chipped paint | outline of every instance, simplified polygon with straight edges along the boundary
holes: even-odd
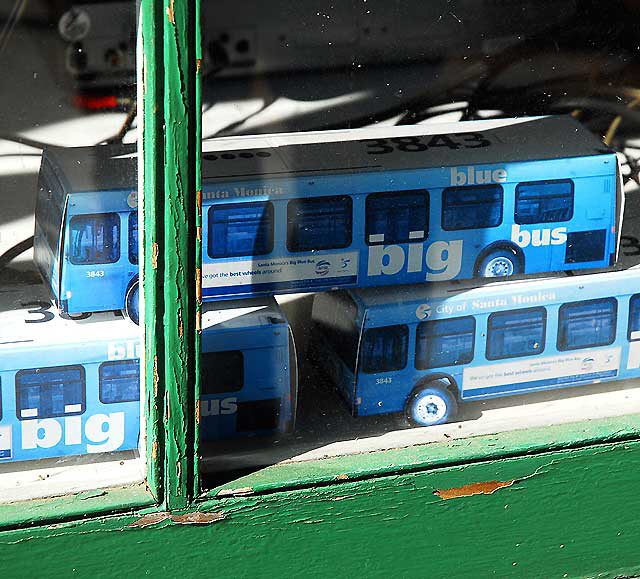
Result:
[[[151,258],[152,268],[157,271],[158,265],[159,246],[157,242],[153,242],[152,247],[152,254]]]
[[[200,73],[201,70],[202,60],[203,59],[200,58],[196,59],[196,72],[199,73]]]
[[[201,272],[201,268],[196,268],[196,300],[200,305],[202,302],[202,287]]]
[[[158,457],[158,454],[159,444],[157,440],[153,442],[152,447],[152,459],[154,462],[156,461]]]
[[[169,5],[166,10],[167,15],[170,22],[175,26],[175,19],[174,4],[174,0],[171,0]]]
[[[349,475],[347,474],[340,474],[335,477],[337,481],[338,480],[347,480],[349,479]]]
[[[182,309],[178,309],[178,334],[180,339],[182,339],[184,334],[184,327],[183,322]]]
[[[439,489],[432,492],[444,500],[456,498],[471,496],[478,494],[491,494],[499,489],[511,486],[516,482],[516,479],[508,481],[491,481],[472,483],[457,487],[446,489]]]
[[[170,518],[171,514],[165,511],[161,511],[145,515],[138,519],[128,524],[127,526],[130,527],[144,528],[150,526],[155,525]]]
[[[225,513],[221,511],[211,513],[207,513],[196,511],[180,515],[172,515],[171,518],[172,522],[180,524],[210,524],[224,520],[226,517]]]
[[[224,497],[237,496],[246,496],[250,495],[254,493],[254,489],[251,487],[240,487],[242,488],[230,489],[223,489],[216,494],[216,497],[220,498]]]
[[[195,327],[196,325],[196,332],[199,333],[201,332],[201,311],[198,309],[196,312]]]

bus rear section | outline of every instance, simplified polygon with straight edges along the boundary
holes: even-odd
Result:
[[[135,321],[138,317],[138,223],[135,155],[130,146],[62,148],[51,147],[44,150],[40,169],[35,221],[34,256],[36,264],[58,307],[63,313],[76,314],[116,310],[124,310]]]
[[[138,449],[140,427],[140,402],[139,335],[136,327],[111,313],[95,314],[84,320],[75,321],[61,318],[42,297],[42,287],[34,291],[16,292],[17,304],[5,304],[11,292],[3,292],[3,303],[6,308],[0,315],[0,463],[75,455],[91,455]],[[39,296],[31,301],[28,296]]]
[[[201,439],[205,441],[271,435],[292,430],[295,422],[297,398],[297,370],[293,340],[288,322],[273,298],[257,298],[252,300],[237,300],[205,304],[202,313],[200,420]]]
[[[325,340],[331,375],[343,392],[347,383],[354,393],[347,397],[353,414],[359,416],[403,411],[410,423],[418,425],[440,424],[454,419],[459,402],[633,378],[640,374],[640,269],[630,269],[582,276],[484,283],[476,287],[463,283],[354,290],[343,295],[354,305],[353,321],[362,320],[354,371],[335,361],[338,356],[334,338]],[[321,318],[327,307],[319,307],[313,316]],[[320,298],[320,304],[333,298]]]

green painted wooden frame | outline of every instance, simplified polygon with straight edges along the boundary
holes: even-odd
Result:
[[[640,573],[640,492],[640,419],[638,415],[483,436],[303,463],[285,463],[266,469],[200,495],[197,471],[198,281],[199,248],[192,240],[200,238],[200,121],[198,0],[141,0],[144,53],[144,274],[148,484],[0,506],[0,551],[6,576],[103,576],[107,552],[111,575],[199,575],[215,571],[219,577],[290,575],[333,576],[580,577],[614,577]]]

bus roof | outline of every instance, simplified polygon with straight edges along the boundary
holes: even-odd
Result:
[[[132,189],[137,187],[137,157],[135,145],[114,144],[88,147],[75,147],[71,148],[55,147],[46,147],[43,152],[43,167],[48,161],[48,166],[52,168],[63,184],[67,194],[106,190]]]
[[[443,282],[386,288],[380,287],[349,291],[369,316],[380,313],[382,317],[389,318],[388,314],[393,311],[397,323],[406,323],[412,320],[418,321],[427,317],[453,317],[470,314],[539,306],[560,302],[577,301],[613,295],[623,295],[640,291],[640,264],[624,270],[588,273],[577,276],[558,274],[553,276],[497,281],[489,279],[470,280],[463,282]],[[450,306],[438,312],[438,305],[445,303]],[[425,315],[426,305],[429,313]]]
[[[415,169],[556,159],[613,154],[598,138],[570,116],[554,116],[472,121],[460,123],[435,123],[415,126],[372,128],[352,130],[224,138],[203,141],[202,179],[206,182],[220,182],[265,177],[288,177],[344,173]],[[71,148],[47,147],[43,154],[43,164],[48,161],[64,184],[67,195],[92,191],[132,189],[136,187],[137,156],[135,145],[117,145]],[[372,153],[383,149],[379,145],[371,146],[378,139],[387,139],[399,136],[449,135],[456,143],[448,147],[444,141],[422,152],[396,146],[386,149],[386,154]],[[472,135],[480,133],[492,146],[479,146]]]
[[[481,164],[500,164],[513,162],[558,159],[608,154],[614,153],[576,120],[569,116],[556,116],[444,123],[406,127],[391,127],[320,133],[293,134],[221,139],[203,142],[203,181],[208,182],[220,182],[261,177],[289,177],[327,173],[345,173],[446,167]],[[455,142],[448,147],[444,140],[424,151],[408,145],[403,152],[400,138],[392,148],[388,139],[398,135],[449,135]],[[490,140],[491,146],[479,146],[479,142],[464,141],[481,132],[483,139]],[[378,138],[385,139],[384,143],[374,145]]]
[[[75,349],[82,347],[89,349],[110,342],[136,341],[140,339],[141,331],[139,327],[113,312],[95,313],[82,320],[65,319],[59,316],[54,306],[46,307],[50,302],[47,292],[43,286],[24,286],[0,287],[0,366],[5,368],[12,363],[11,358],[15,353],[28,354],[30,350],[34,350],[34,363],[37,364],[36,351],[43,348],[59,347],[68,350],[71,345]],[[82,354],[77,357],[83,360],[86,356]]]
[[[215,330],[215,331],[271,327],[275,325],[283,325],[287,323],[283,314],[274,298],[269,297],[233,300],[218,302],[207,302],[202,305],[202,331]]]

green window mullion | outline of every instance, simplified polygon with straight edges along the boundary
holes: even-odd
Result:
[[[142,0],[144,69],[144,214],[145,240],[144,283],[145,295],[148,481],[166,510],[186,507],[197,488],[195,457],[196,343],[195,319],[196,303],[196,195],[200,156],[200,119],[197,94],[195,34],[198,4],[193,0]]]

